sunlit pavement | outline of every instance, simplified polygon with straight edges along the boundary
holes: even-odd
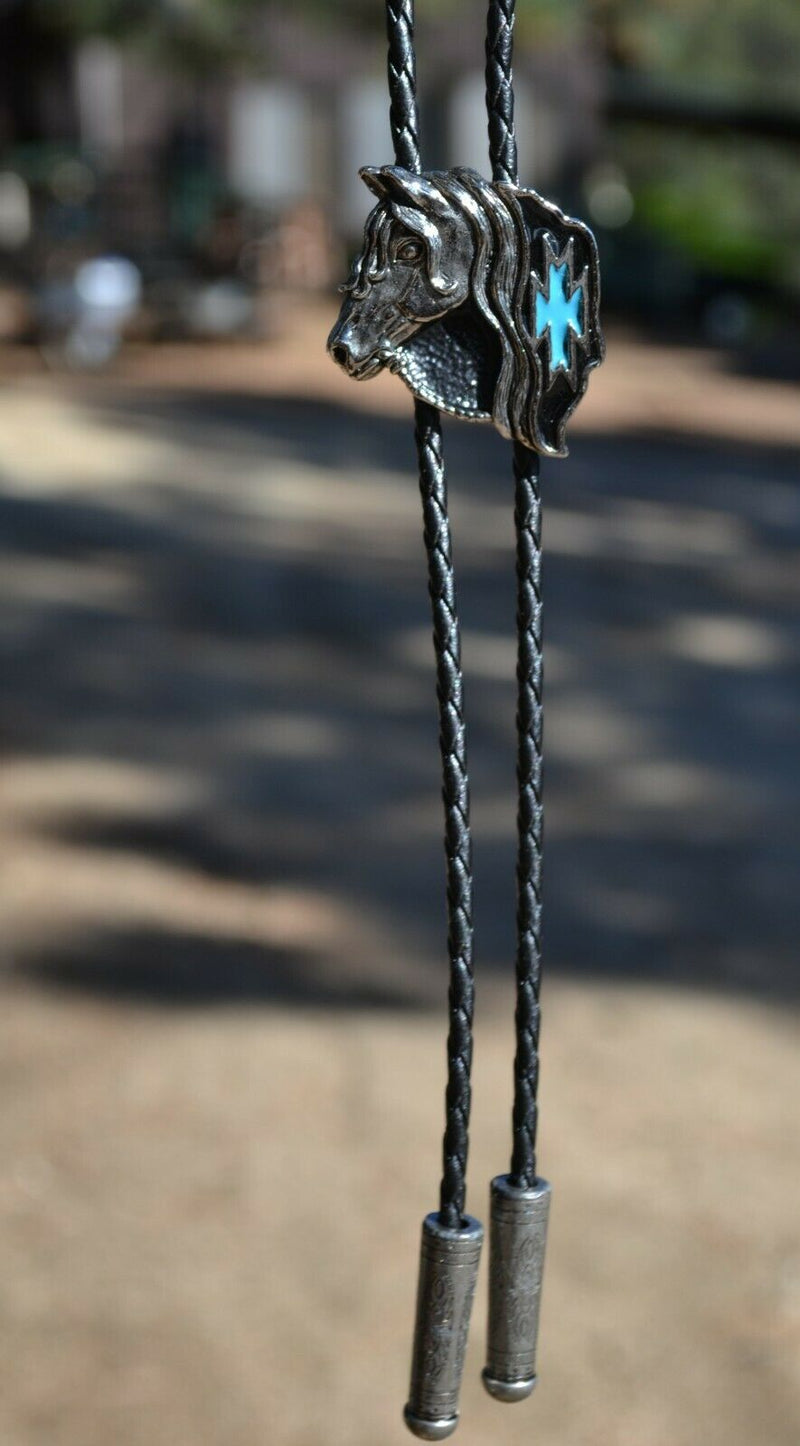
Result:
[[[420,1217],[436,1203],[443,1066],[444,950],[436,734],[428,617],[407,397],[398,383],[348,388],[320,353],[325,318],[308,311],[292,338],[270,349],[134,352],[96,382],[8,369],[0,400],[0,592],[4,998],[0,1026],[0,1340],[0,1439],[4,1446],[173,1446],[356,1446],[400,1440]],[[543,1314],[540,1385],[531,1403],[504,1411],[479,1391],[484,1312],[478,1304],[460,1441],[602,1446],[795,1446],[800,1430],[800,1270],[797,982],[800,770],[800,392],[789,384],[753,383],[694,353],[654,352],[623,338],[593,383],[569,462],[546,466],[547,902],[541,1165],[556,1189]],[[478,998],[471,1209],[482,1214],[489,1177],[507,1164],[513,940],[513,547],[507,447],[487,429],[449,426],[447,438],[464,641],[474,798]]]

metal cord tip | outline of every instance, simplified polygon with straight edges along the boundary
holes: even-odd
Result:
[[[430,1441],[438,1441],[444,1439],[452,1434],[456,1428],[459,1418],[458,1412],[450,1417],[437,1420],[426,1420],[415,1415],[410,1409],[409,1405],[405,1405],[403,1413],[405,1424],[414,1435],[423,1440]]]
[[[489,1279],[489,1310],[486,1364],[483,1374],[484,1386],[495,1399],[508,1403],[523,1400],[531,1394],[536,1380],[536,1352],[547,1227],[551,1191],[548,1183],[540,1178],[530,1187],[518,1186],[505,1174],[492,1180]]]
[[[485,1388],[492,1397],[502,1402],[511,1403],[526,1399],[532,1392],[536,1384],[537,1379],[536,1375],[512,1381],[505,1381],[492,1376],[487,1367],[483,1369],[482,1378]]]
[[[456,1429],[466,1343],[483,1236],[482,1224],[465,1215],[457,1228],[443,1225],[438,1213],[430,1213],[423,1222],[410,1388],[404,1415],[407,1427],[422,1440],[435,1441],[448,1437]]]

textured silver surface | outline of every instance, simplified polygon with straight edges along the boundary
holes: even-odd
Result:
[[[396,166],[364,167],[360,174],[379,201],[367,219],[363,251],[355,264],[338,320],[327,342],[332,357],[355,379],[367,379],[386,367],[400,375],[416,396],[447,412],[470,419],[493,421],[503,434],[544,454],[565,455],[565,425],[586,389],[589,373],[604,357],[598,310],[600,289],[597,249],[590,229],[529,189],[486,181],[469,168],[418,174]]]
[[[491,1183],[491,1202],[489,1288],[489,1307],[486,1366],[483,1373],[484,1384],[491,1395],[506,1401],[524,1399],[534,1388],[541,1291],[551,1190],[547,1181],[539,1180],[531,1189],[520,1189],[511,1184],[508,1176],[498,1176]]]
[[[404,1409],[404,1420],[410,1431],[420,1439],[428,1441],[435,1441],[442,1440],[450,1436],[457,1427],[459,1418],[458,1414],[435,1421],[421,1418],[415,1415],[407,1404]]]
[[[455,1429],[458,1419],[458,1405],[468,1330],[484,1232],[481,1223],[467,1216],[459,1230],[442,1226],[437,1215],[432,1213],[423,1221],[409,1399],[404,1412],[406,1423],[415,1434],[426,1440],[441,1439]]]

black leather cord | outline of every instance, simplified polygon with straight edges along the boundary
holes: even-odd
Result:
[[[441,426],[438,410],[423,401],[415,400],[415,430],[432,610],[443,781],[450,978],[449,994],[448,1071],[442,1181],[440,1195],[440,1220],[445,1227],[458,1228],[464,1215],[470,1105],[474,992],[472,949],[472,870],[468,783],[459,624],[457,615]],[[388,60],[391,129],[397,164],[415,172],[421,169],[413,32],[414,0],[387,0]]]
[[[421,168],[418,109],[416,91],[416,65],[414,47],[414,0],[387,0],[386,7],[388,42],[388,76],[390,100],[390,121],[396,164],[417,173]]]
[[[541,503],[538,454],[515,442],[514,453],[518,655],[517,662],[518,818],[516,991],[512,1174],[513,1183],[526,1189],[536,1182],[537,1093],[539,1070],[540,985],[542,961],[541,920],[542,845],[543,841],[542,757],[543,708],[542,683]],[[490,0],[487,19],[486,60],[486,93],[493,181],[518,185],[512,70],[515,0]]]
[[[512,78],[513,29],[515,16],[515,0],[490,0],[487,17],[486,54],[486,96],[491,166],[494,181],[516,184],[518,180],[517,151],[514,129],[514,100]]]
[[[516,1049],[514,1071],[512,1182],[526,1189],[536,1182],[537,1091],[539,1070],[539,996],[542,958],[541,937],[541,892],[543,832],[542,761],[543,722],[542,681],[541,502],[538,455],[517,442],[514,452],[518,657],[517,662],[518,809],[516,1003]]]
[[[467,765],[460,650],[460,633],[457,615],[440,418],[436,410],[423,401],[416,401],[415,428],[433,620],[443,781],[450,974],[449,1000],[448,1073],[440,1216],[443,1224],[458,1228],[464,1212],[471,1094],[472,1032],[474,993],[472,950],[472,868]]]

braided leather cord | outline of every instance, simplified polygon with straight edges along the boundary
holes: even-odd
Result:
[[[541,562],[541,502],[538,454],[519,444],[514,445],[518,657],[517,662],[518,809],[516,1003],[516,1048],[514,1068],[512,1183],[527,1189],[536,1183],[537,1088],[539,1071],[539,998],[542,956],[541,948],[543,808],[542,796],[543,680]]]
[[[541,503],[538,454],[515,442],[514,452],[518,656],[517,661],[518,814],[516,991],[512,1177],[513,1184],[526,1189],[536,1182],[536,1148],[540,1013],[543,813],[542,787],[543,679],[541,565]],[[518,185],[512,70],[515,0],[490,0],[487,21],[486,58],[486,89],[490,151],[493,181]]]
[[[443,1145],[443,1174],[440,1193],[440,1218],[443,1225],[458,1229],[464,1215],[471,1093],[472,1029],[474,1004],[471,837],[459,625],[457,614],[441,425],[438,410],[426,403],[415,399],[415,432],[433,624],[445,820],[446,880],[450,977],[447,1055],[446,1123]],[[413,44],[414,0],[387,0],[388,66],[391,129],[397,164],[415,172],[421,170],[415,60]]]
[[[414,0],[387,0],[386,9],[388,41],[388,77],[390,100],[390,125],[397,164],[410,171],[419,172],[421,168],[418,110],[416,94],[416,64],[414,48]]]
[[[448,1074],[440,1213],[443,1225],[458,1228],[464,1212],[471,1094],[472,1032],[474,993],[472,953],[472,867],[468,784],[459,627],[457,615],[440,418],[436,409],[418,400],[415,409],[415,429],[432,609],[443,782],[450,975],[449,997]]]
[[[517,149],[514,128],[514,100],[512,78],[513,31],[515,15],[515,0],[490,0],[487,18],[486,53],[486,96],[491,164],[494,182],[517,184]]]

